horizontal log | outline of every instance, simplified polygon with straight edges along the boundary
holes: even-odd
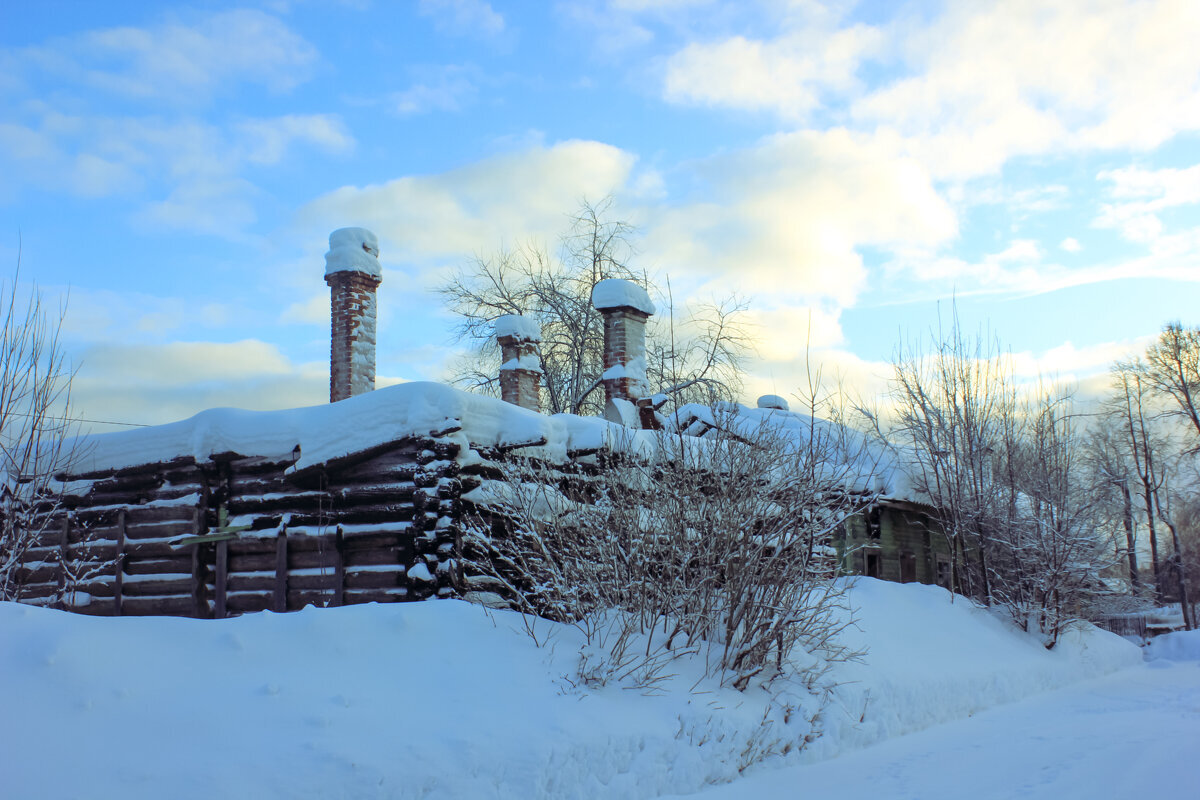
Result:
[[[239,572],[248,572],[271,571],[275,569],[275,554],[274,540],[271,540],[271,552],[263,551],[249,554],[245,553],[235,553],[234,547],[238,540],[231,540],[228,558],[228,570],[230,575]]]
[[[294,590],[289,588],[287,595],[287,610],[292,611],[299,610],[308,606],[328,607],[333,605],[333,591],[311,590]]]
[[[195,584],[191,576],[184,578],[139,581],[133,582],[125,581],[122,588],[123,594],[130,597],[137,597],[149,595],[165,595],[186,594],[190,596]]]
[[[347,588],[344,593],[344,600],[346,604],[356,604],[374,602],[384,603],[393,602],[403,602],[414,599],[408,588],[390,589],[351,589]]]
[[[229,554],[231,566],[235,557],[243,557],[256,556],[262,554],[269,554],[273,557],[270,564],[274,564],[273,558],[276,548],[276,536],[269,536],[265,537],[242,537],[229,540]],[[245,567],[245,569],[257,569],[257,567]]]
[[[303,574],[299,575],[289,572],[288,579],[289,596],[293,590],[327,590],[332,591],[337,585],[337,575],[332,569],[326,573],[322,574]]]
[[[367,549],[358,549],[347,546],[344,550],[344,561],[348,570],[358,566],[369,566],[410,563],[416,554],[413,547],[375,547]]]
[[[106,542],[116,543],[119,537],[119,528],[109,525],[85,528],[78,525],[72,525],[69,534],[69,542],[72,546]],[[49,537],[44,536],[43,541],[48,541]],[[61,530],[56,533],[61,538]]]
[[[339,508],[343,508],[348,504],[360,505],[365,504],[393,504],[410,502],[418,488],[413,482],[399,481],[392,483],[381,482],[352,486],[344,486],[330,490],[330,494]]]
[[[164,506],[132,506],[125,509],[127,525],[134,526],[139,526],[192,520],[200,503],[188,503]]]
[[[403,568],[397,565],[397,570],[385,572],[358,572],[347,570],[345,576],[345,586],[347,590],[358,589],[401,587],[407,586],[407,580]]]
[[[22,585],[18,593],[18,599],[23,600],[28,600],[53,596],[59,591],[59,585],[55,582],[47,582],[45,583],[27,583]]]
[[[180,470],[190,467],[194,467],[196,463],[195,458],[191,456],[181,456],[170,461],[131,466],[114,470],[109,468],[89,472],[77,473],[72,473],[68,476],[73,480],[92,480],[115,479],[148,474],[156,474],[173,470]]]
[[[292,548],[296,539],[288,539],[288,565],[289,571],[299,569],[326,568],[332,570],[337,560],[337,553],[335,547],[331,541],[324,550],[318,551],[302,551]]]
[[[127,596],[122,599],[122,616],[145,616],[150,615],[183,616],[190,617],[195,615],[195,599],[189,594],[184,596],[152,597],[143,597]]]
[[[127,555],[138,558],[168,558],[176,556],[182,553],[189,553],[190,549],[186,546],[182,546],[165,540],[127,540],[125,550]]]
[[[179,554],[166,557],[150,558],[142,558],[127,556],[124,561],[123,570],[126,575],[158,574],[167,573],[185,573],[190,572],[192,565],[192,558],[190,553],[179,553]]]
[[[277,515],[288,512],[302,513],[316,517],[322,514],[329,515],[333,504],[330,498],[323,492],[297,492],[296,494],[265,497],[243,493],[230,498],[226,505],[229,515]]]
[[[241,614],[246,613],[252,613],[267,610],[271,605],[271,593],[259,593],[253,592],[235,593],[231,592],[227,595],[226,602],[227,613]]]
[[[100,600],[108,601],[115,597],[115,588],[114,577],[110,574],[108,576],[81,583],[73,587],[75,590],[84,592]]]
[[[80,545],[70,545],[67,554],[69,559],[93,561],[106,561],[114,559],[117,554],[117,546],[115,542],[103,540]],[[61,551],[59,547],[37,547],[30,548],[26,551],[22,560],[24,564],[33,564],[40,561],[56,562]]]
[[[97,599],[87,605],[70,607],[69,610],[74,613],[91,616],[115,616],[115,600],[110,597],[105,599]]]
[[[18,582],[25,585],[29,585],[43,583],[52,583],[56,582],[60,569],[57,563],[35,562],[43,565],[31,570],[28,566],[22,568],[18,573],[17,578]]]
[[[269,592],[273,590],[275,585],[275,574],[272,570],[268,575],[265,570],[257,573],[242,574],[230,572],[227,577],[227,591],[231,592],[238,591],[264,591]]]

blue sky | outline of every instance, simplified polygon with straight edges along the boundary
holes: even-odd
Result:
[[[384,381],[442,378],[455,349],[449,319],[430,290],[471,257],[526,242],[554,243],[581,200],[613,196],[616,215],[640,226],[638,264],[690,302],[742,292],[760,340],[746,392],[790,394],[802,379],[807,337],[811,358],[869,392],[881,390],[898,338],[927,332],[954,297],[968,326],[988,325],[1013,351],[1018,373],[1071,376],[1096,389],[1109,362],[1139,348],[1169,319],[1195,324],[1200,290],[1200,5],[1191,0],[930,3],[649,1],[490,3],[477,0],[128,3],[45,1],[0,9],[0,259],[54,298],[70,293],[65,339],[77,364],[76,405],[88,417],[158,423],[213,406],[272,408],[319,403],[327,398],[328,300],[321,261],[329,231],[349,224],[372,228],[381,242],[379,374]]]

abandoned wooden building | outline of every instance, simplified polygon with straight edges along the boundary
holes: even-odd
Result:
[[[644,383],[644,324],[655,309],[643,289],[628,281],[603,281],[592,299],[605,318],[605,418],[540,414],[538,406],[537,326],[523,317],[501,318],[495,328],[502,354],[500,399],[472,394],[434,383],[409,383],[374,391],[375,291],[381,280],[375,236],[357,228],[334,231],[325,263],[332,306],[330,405],[270,412],[212,409],[182,422],[85,438],[62,481],[62,495],[46,500],[36,522],[36,539],[22,555],[20,600],[104,615],[160,614],[218,618],[255,611],[448,597],[503,603],[492,578],[464,557],[464,524],[491,511],[482,485],[505,472],[514,453],[532,455],[581,476],[604,469],[599,455],[631,437],[653,437],[664,422]],[[895,466],[880,469],[882,455],[865,451],[869,504],[833,538],[842,571],[893,580],[945,583],[949,578],[945,542]],[[814,419],[788,411],[780,398],[767,397],[756,410],[731,405],[725,411],[748,425],[769,418],[786,427],[813,427]],[[708,407],[686,406],[669,421],[670,428],[700,438],[719,424]]]

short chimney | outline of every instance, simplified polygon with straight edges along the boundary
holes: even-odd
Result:
[[[624,404],[633,404],[650,393],[646,378],[645,337],[645,323],[656,310],[645,289],[631,281],[622,279],[604,279],[595,284],[592,294],[592,304],[604,317],[604,371],[602,378],[607,400],[606,415],[624,419],[629,416],[629,410]]]
[[[502,363],[500,369],[501,396],[504,401],[536,412],[540,410],[540,383],[542,372],[537,346],[541,339],[540,327],[534,319],[519,315],[506,315],[497,319],[493,326],[501,351]]]
[[[769,394],[758,397],[757,404],[758,409],[769,409],[787,411],[789,410],[789,405],[786,399],[777,395]]]
[[[330,403],[373,390],[375,386],[376,342],[376,290],[382,280],[377,237],[364,228],[342,228],[331,233],[329,239],[330,250],[326,255],[325,279],[331,290],[331,334]]]

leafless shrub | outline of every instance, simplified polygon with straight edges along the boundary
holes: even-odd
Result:
[[[0,601],[20,598],[25,564],[30,549],[45,543],[51,525],[61,518],[61,485],[56,476],[66,470],[76,456],[75,428],[70,416],[70,389],[72,376],[59,337],[65,308],[55,313],[44,307],[41,295],[35,288],[21,299],[16,274],[6,287],[0,287],[0,406],[0,524]],[[69,592],[81,576],[72,573],[72,564],[61,565]],[[59,550],[55,554],[47,564],[62,560]]]
[[[516,459],[505,480],[492,486],[494,520],[473,526],[474,565],[505,584],[518,608],[578,625],[589,644],[588,679],[594,682],[632,677],[645,683],[663,672],[667,654],[704,653],[709,673],[743,690],[755,679],[767,682],[784,667],[797,647],[828,661],[850,656],[835,639],[847,618],[843,611],[844,585],[834,581],[837,555],[830,545],[833,533],[871,501],[871,462],[862,443],[842,427],[799,415],[746,414],[746,409],[728,406],[706,409],[705,436],[632,431],[603,456],[603,466],[585,480],[531,459]]]

